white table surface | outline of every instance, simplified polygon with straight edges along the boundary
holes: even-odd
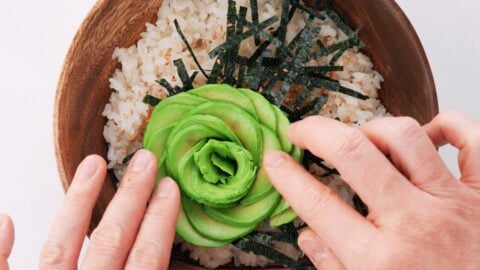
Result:
[[[37,269],[38,254],[53,219],[63,197],[59,182],[53,153],[52,120],[54,93],[63,60],[72,39],[81,22],[95,1],[91,0],[77,0],[73,1],[51,0],[37,1],[29,0],[1,1],[0,16],[0,89],[2,96],[0,110],[0,122],[2,126],[0,134],[1,151],[0,156],[0,212],[10,213],[16,224],[16,241],[14,251],[10,260],[12,269]],[[451,108],[460,109],[476,116],[480,115],[480,108],[478,104],[480,89],[477,82],[480,77],[478,65],[480,61],[480,38],[478,34],[480,1],[474,0],[461,0],[454,3],[450,0],[401,0],[398,1],[415,26],[428,54],[436,82],[441,109]],[[450,167],[456,167],[455,150],[443,150],[442,154]]]

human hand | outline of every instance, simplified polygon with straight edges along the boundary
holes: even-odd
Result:
[[[371,121],[358,130],[346,126],[336,121],[320,117],[311,117],[292,125],[289,131],[289,138],[297,145],[324,159],[338,170],[345,180],[369,207],[369,214],[365,219],[287,155],[280,152],[270,152],[264,159],[268,174],[273,184],[310,228],[299,236],[299,245],[319,269],[480,269],[480,125],[466,115],[456,112],[447,112],[439,115],[430,123],[423,127],[410,118],[384,118]],[[459,149],[459,164],[462,176],[458,180],[451,174],[436,151],[436,147],[448,143]]]
[[[8,259],[12,250],[13,245],[14,241],[14,228],[12,220],[9,216],[4,214],[0,214],[0,270],[8,270],[9,268],[8,263]]]
[[[93,232],[90,238],[90,244],[83,262],[81,269],[167,269],[174,237],[180,202],[180,192],[175,182],[168,178],[162,180],[152,196],[152,191],[156,177],[157,163],[154,156],[146,150],[139,150],[131,161],[124,177],[115,196],[109,205],[99,225]],[[41,254],[40,261],[40,269],[77,269],[78,260],[81,248],[88,229],[94,205],[103,185],[106,172],[106,163],[100,156],[88,156],[79,166],[73,181],[66,195],[65,201],[51,229],[50,234]]]

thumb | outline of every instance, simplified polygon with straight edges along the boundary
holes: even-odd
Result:
[[[307,256],[312,262],[316,269],[325,269],[342,270],[346,268],[343,265],[339,260],[336,255],[332,253],[332,252],[325,243],[314,231],[310,229],[306,229],[300,234],[298,239],[298,243],[300,247]]]
[[[14,238],[14,228],[12,220],[9,216],[4,214],[0,214],[0,270],[5,270],[9,269],[7,260],[10,255],[13,246]]]

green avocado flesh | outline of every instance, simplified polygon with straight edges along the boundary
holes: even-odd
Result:
[[[280,150],[290,154],[294,159],[300,162],[303,156],[303,151],[292,144],[287,137],[289,122],[284,113],[277,107],[271,104],[259,93],[246,89],[237,89],[228,85],[210,84],[164,99],[155,107],[145,131],[143,143],[145,149],[149,150],[157,157],[158,163],[157,183],[163,177],[170,176],[177,181],[182,193],[182,205],[176,229],[177,233],[186,241],[197,246],[212,247],[223,246],[253,231],[263,220],[270,219],[270,225],[279,226],[296,219],[296,214],[273,187],[262,165],[263,154],[271,150]]]

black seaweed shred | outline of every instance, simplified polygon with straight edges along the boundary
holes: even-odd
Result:
[[[256,34],[257,33],[260,35],[262,32],[265,33],[264,30],[265,29],[269,27],[273,24],[278,21],[278,17],[277,16],[273,16],[268,19],[257,25],[247,21],[248,20],[243,20],[239,18],[245,25],[245,26],[249,28],[249,30],[244,32],[241,34],[234,36],[234,38],[240,40],[244,40]],[[214,58],[216,57],[231,46],[235,46],[235,44],[225,42],[220,45],[209,52],[209,56],[210,58]]]
[[[122,164],[124,164],[125,165],[129,163],[137,151],[141,149],[139,149],[137,150],[132,153],[128,155],[122,160]]]
[[[257,0],[250,0],[251,13],[252,19],[252,23],[256,25],[260,24],[259,23],[258,4]],[[258,46],[260,43],[260,38],[256,33],[254,36],[255,45]]]
[[[326,19],[319,11],[311,8],[307,6],[300,3],[300,1],[296,0],[292,0],[291,3],[291,4],[297,8],[318,19],[323,21],[324,20]]]
[[[235,61],[237,56],[241,41],[237,38],[235,38],[236,34],[237,17],[236,16],[236,2],[232,0],[228,1],[227,23],[227,27],[226,44],[232,44],[232,46],[228,46],[225,50],[224,65],[223,83],[229,84],[233,84],[235,68]],[[243,25],[243,21],[238,21],[239,24]]]
[[[176,66],[179,77],[182,82],[183,86],[182,90],[185,91],[192,89],[193,89],[193,85],[190,77],[183,61],[184,60],[180,58],[173,61],[174,65]]]
[[[165,79],[163,78],[159,80],[157,80],[157,83],[162,86],[167,90],[170,95],[172,95],[175,91],[174,87]]]
[[[365,217],[367,216],[369,212],[368,208],[360,198],[358,195],[359,194],[355,194],[353,198],[353,202],[354,206],[357,211],[358,212]]]
[[[155,106],[159,104],[161,100],[151,95],[146,95],[143,100],[143,102],[152,106]]]
[[[174,19],[174,24],[177,32],[186,46],[194,61],[202,74],[208,79],[208,75],[207,74],[200,64],[193,50],[188,41],[184,35],[178,22],[177,19]]]
[[[264,256],[280,264],[284,265],[293,269],[313,269],[312,267],[302,262],[295,260],[276,250],[264,244],[259,243],[245,238],[235,242],[234,245],[241,250],[249,252],[250,251],[258,255]]]
[[[280,24],[277,31],[277,36],[280,41],[285,42],[289,18],[289,14],[291,6],[290,4],[290,0],[282,0],[282,7]]]

